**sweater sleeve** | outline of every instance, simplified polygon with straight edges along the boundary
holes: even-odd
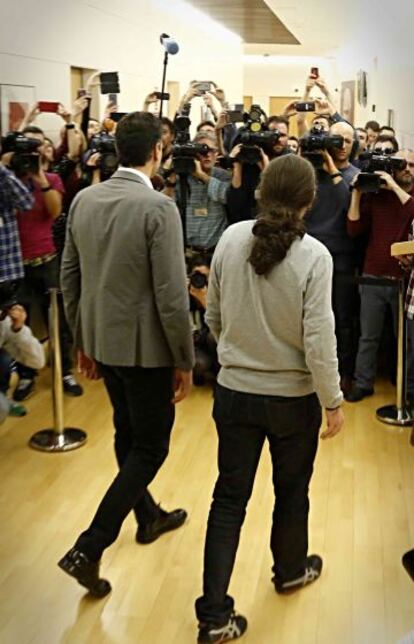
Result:
[[[207,308],[205,316],[205,321],[212,333],[217,343],[218,342],[222,327],[221,318],[221,299],[220,284],[222,249],[223,244],[221,239],[214,253],[210,270],[207,298]]]
[[[32,334],[31,329],[27,326],[23,326],[20,331],[14,332],[11,328],[9,317],[1,324],[6,325],[5,334],[5,338],[3,346],[6,351],[17,361],[28,367],[35,369],[41,369],[45,363],[45,357],[42,345]]]
[[[356,221],[350,221],[347,217],[347,232],[350,237],[357,237],[357,236],[369,233],[371,226],[371,209],[370,205],[371,201],[368,195],[363,195],[360,204],[360,219]]]
[[[323,408],[334,408],[340,405],[343,400],[343,396],[340,390],[334,321],[331,301],[333,264],[330,256],[323,254],[318,257],[309,276],[304,296],[303,324],[305,359],[312,376],[316,392]]]

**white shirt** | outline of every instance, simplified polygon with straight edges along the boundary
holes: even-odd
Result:
[[[153,187],[152,183],[150,179],[147,175],[140,171],[134,168],[119,166],[118,170],[122,170],[123,171],[132,173],[140,177],[145,183],[149,188],[153,189]]]

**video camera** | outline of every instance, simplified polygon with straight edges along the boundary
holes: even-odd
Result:
[[[361,171],[354,186],[361,192],[378,192],[384,183],[382,179],[376,172],[381,171],[387,172],[388,174],[393,175],[395,171],[402,171],[406,169],[407,165],[407,161],[401,158],[373,151],[368,151],[361,154],[359,158]]]
[[[195,168],[194,159],[201,155],[206,155],[209,151],[209,147],[205,144],[191,143],[190,128],[191,122],[187,114],[180,114],[175,117],[174,123],[176,131],[176,142],[173,148],[173,156],[172,171],[178,174],[192,174]]]
[[[98,168],[99,167],[103,178],[109,178],[117,169],[119,160],[118,159],[115,142],[115,136],[103,132],[102,133],[95,135],[91,138],[89,146],[90,154],[91,155],[95,153],[100,153],[101,157]]]
[[[259,105],[252,105],[249,112],[244,113],[243,118],[244,126],[241,127],[235,140],[234,145],[241,144],[241,148],[239,154],[232,161],[227,159],[225,163],[227,167],[236,161],[248,165],[256,165],[262,158],[260,151],[261,148],[267,155],[271,155],[273,147],[277,142],[282,134],[277,130],[269,130],[266,123],[267,119],[266,114]]]
[[[2,154],[13,152],[10,164],[10,169],[15,173],[17,177],[23,177],[32,172],[37,173],[39,169],[39,154],[37,150],[42,143],[38,140],[27,136],[19,132],[9,132],[2,138],[1,142]]]
[[[344,142],[344,137],[340,135],[331,135],[325,132],[319,126],[314,126],[307,136],[301,138],[299,142],[301,151],[303,157],[309,160],[316,169],[323,169],[324,157],[319,153],[323,150],[331,151],[333,149],[342,149]]]
[[[15,281],[0,282],[0,321],[4,320],[8,312],[18,301],[16,296],[18,287],[18,283]]]

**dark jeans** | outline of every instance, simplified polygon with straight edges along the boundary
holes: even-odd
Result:
[[[103,551],[116,540],[124,520],[131,510],[135,511],[139,523],[144,525],[152,521],[158,516],[160,511],[146,488],[155,477],[168,453],[170,436],[174,420],[175,409],[171,401],[173,397],[173,369],[167,368],[116,367],[99,364],[114,411],[115,439],[115,451],[120,470],[101,502],[89,528],[81,534],[76,543],[76,547],[83,552],[93,561],[99,561]]]
[[[0,348],[0,392],[6,394],[8,390],[10,381],[11,369],[13,362],[12,358],[4,348]]]
[[[353,256],[341,255],[333,255],[334,267],[332,291],[332,303],[335,319],[335,324],[337,343],[337,350],[339,371],[342,376],[352,377],[354,371],[357,346],[358,304],[358,291],[355,283],[352,283],[351,279],[355,274],[355,269]]]
[[[282,582],[296,578],[304,573],[308,546],[308,515],[309,509],[308,490],[318,443],[318,437],[321,420],[321,409],[316,394],[295,398],[256,395],[232,391],[217,384],[213,414],[219,438],[219,452],[218,456],[219,474],[214,491],[208,522],[204,558],[203,596],[196,600],[196,611],[199,621],[220,624],[226,623],[233,608],[234,602],[227,592],[238,546],[240,533],[264,442],[268,440],[273,466],[273,482],[276,499],[273,514],[273,522],[270,543],[274,561],[273,571],[276,578]]]
[[[57,257],[49,262],[35,267],[29,266],[25,266],[25,275],[18,292],[18,298],[27,311],[28,315],[27,324],[30,325],[30,317],[31,307],[34,301],[39,302],[42,315],[45,324],[48,328],[48,315],[50,298],[48,292],[50,288],[59,288],[59,265]],[[60,338],[62,362],[62,369],[63,375],[68,374],[72,367],[71,346],[72,340],[70,331],[65,317],[62,298],[60,293],[58,297],[60,325]],[[37,373],[34,369],[18,363],[18,371],[20,378],[24,378],[33,379]]]
[[[377,369],[377,355],[383,329],[386,311],[389,306],[391,310],[393,322],[394,334],[397,335],[398,317],[398,288],[391,286],[378,286],[361,284],[360,288],[361,306],[360,318],[361,330],[355,373],[355,381],[357,386],[366,389],[373,388]]]

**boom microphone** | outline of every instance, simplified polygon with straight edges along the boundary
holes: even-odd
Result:
[[[179,47],[177,42],[167,34],[163,33],[160,37],[160,41],[163,46],[168,54],[174,55],[179,52]]]

